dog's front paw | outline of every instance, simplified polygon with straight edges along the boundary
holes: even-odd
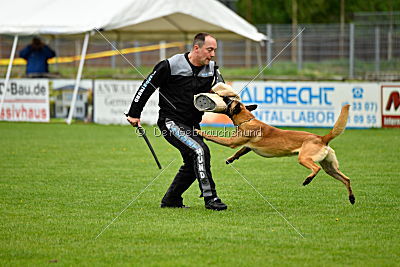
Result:
[[[226,161],[226,163],[227,165],[232,163],[235,159],[233,158],[228,158]]]

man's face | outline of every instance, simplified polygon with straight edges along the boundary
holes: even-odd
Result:
[[[217,47],[217,43],[215,39],[214,38],[210,36],[205,36],[205,41],[202,47],[200,47],[196,45],[194,47],[196,52],[197,62],[201,64],[202,65],[208,65],[209,63],[215,55]]]

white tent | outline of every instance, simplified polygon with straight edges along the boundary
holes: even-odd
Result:
[[[259,42],[267,39],[265,35],[258,32],[257,29],[222,4],[215,0],[119,0],[115,1],[107,0],[38,0],[34,1],[14,0],[2,4],[2,16],[0,16],[0,34],[15,35],[14,44],[10,59],[13,60],[19,35],[49,34],[54,35],[79,34],[85,33],[81,60],[78,71],[70,115],[67,122],[71,122],[75,99],[82,71],[90,33],[95,29],[114,32],[135,39],[159,40],[182,39],[189,40],[196,33],[204,31],[210,32],[219,39],[233,39],[244,38]],[[6,75],[5,86],[7,86],[12,65],[10,64]],[[4,100],[5,92],[0,100],[0,111]]]
[[[266,40],[266,36],[258,32],[255,27],[250,24],[222,4],[215,0],[120,0],[116,1],[104,0],[38,0],[34,1],[14,0],[2,4],[2,15],[0,19],[0,34],[22,35],[43,34],[74,34],[91,31],[95,28],[130,33],[147,38],[155,38],[162,35],[162,39],[169,38],[181,38],[182,34],[188,34],[190,38],[195,33],[202,31],[212,32],[218,38],[246,38],[256,41]]]

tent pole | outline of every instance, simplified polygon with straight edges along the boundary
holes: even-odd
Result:
[[[3,90],[0,102],[0,114],[2,113],[2,109],[6,93],[7,93],[7,89],[11,72],[13,62],[15,55],[16,50],[18,41],[18,35],[15,35],[14,38],[12,49],[9,62],[5,79],[4,84]]]
[[[78,92],[80,82],[83,69],[83,67],[85,60],[86,53],[88,45],[89,37],[89,32],[85,34],[85,36],[82,49],[80,61],[78,71],[76,78],[74,90],[71,102],[69,113],[67,120],[67,124],[71,124],[72,118],[74,112],[76,100]]]
[[[256,53],[258,69],[259,69],[258,71],[262,72],[261,74],[261,78],[265,78],[262,76],[264,76],[262,71],[263,67],[263,64],[261,56],[261,42],[257,42],[259,43],[256,43]]]
[[[159,44],[160,45],[159,52],[159,61],[161,61],[165,59],[166,59],[166,49],[165,47],[166,41],[160,41]]]

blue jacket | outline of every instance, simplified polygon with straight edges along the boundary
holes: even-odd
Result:
[[[47,60],[51,58],[55,57],[55,52],[46,45],[42,48],[38,50],[34,50],[32,49],[32,45],[29,45],[22,50],[21,50],[19,54],[21,58],[23,58],[27,61],[26,74],[35,73],[49,73]]]

